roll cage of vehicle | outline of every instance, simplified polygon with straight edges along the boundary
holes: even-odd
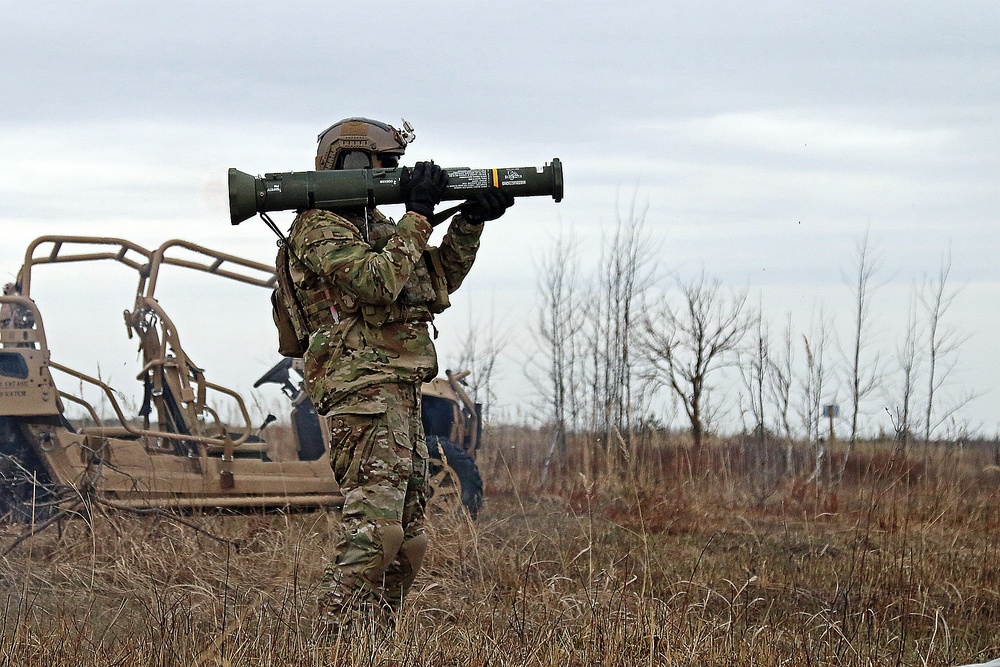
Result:
[[[172,266],[270,290],[276,283],[273,267],[175,238],[152,251],[119,237],[43,236],[30,243],[16,281],[0,299],[0,518],[11,512],[26,516],[25,501],[55,488],[93,491],[112,504],[134,507],[328,506],[342,502],[329,462],[325,420],[318,417],[299,380],[292,381],[293,360],[285,359],[262,376],[254,386],[275,382],[290,401],[290,429],[267,428],[276,418],[270,414],[255,434],[245,400],[236,391],[207,380],[205,371],[190,358],[171,316],[155,296],[163,267]],[[137,376],[142,388],[142,406],[133,414],[122,405],[119,392],[105,381],[52,360],[41,312],[32,294],[36,270],[44,265],[101,262],[117,263],[133,271],[137,280],[133,306],[123,312],[128,338],[138,340],[141,368]],[[432,456],[432,484],[437,505],[460,501],[474,516],[482,504],[482,481],[474,459],[481,440],[480,406],[473,402],[460,384],[467,373],[450,373],[423,385],[423,419]],[[85,386],[98,393],[114,415],[107,419],[84,395]],[[268,454],[280,435],[293,444],[294,455],[273,457]],[[77,405],[88,418],[70,421],[64,406]],[[219,325],[214,318],[202,317],[197,324],[211,328]],[[235,415],[236,425],[224,421],[219,414]],[[52,372],[67,378],[57,386]]]
[[[0,382],[12,400],[4,400],[0,416],[6,422],[0,432],[0,451],[28,448],[38,455],[43,469],[36,472],[56,484],[87,485],[115,502],[131,506],[204,506],[334,504],[341,499],[326,460],[272,462],[266,455],[266,445],[254,434],[247,406],[238,392],[207,380],[204,371],[188,355],[171,318],[155,296],[162,266],[176,266],[270,289],[275,282],[273,267],[180,240],[167,241],[153,252],[124,239],[69,236],[43,236],[29,245],[13,294],[0,297],[0,304],[10,316],[0,334]],[[134,306],[123,314],[129,338],[137,337],[142,361],[143,405],[136,416],[127,415],[115,389],[100,379],[51,360],[40,311],[32,297],[34,273],[41,265],[102,261],[118,262],[138,274]],[[112,424],[104,423],[94,406],[81,396],[55,386],[52,370],[67,375],[81,385],[96,386],[116,417]],[[66,402],[80,405],[94,425],[74,427],[63,413]],[[241,422],[234,426],[225,423],[209,399],[222,399]]]

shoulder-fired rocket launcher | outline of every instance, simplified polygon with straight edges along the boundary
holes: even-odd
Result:
[[[313,171],[303,172],[269,173],[261,177],[255,177],[230,167],[228,177],[231,222],[235,226],[258,213],[273,211],[317,208],[326,209],[403,203],[398,182],[403,168]],[[541,167],[479,169],[461,168],[447,168],[448,182],[442,200],[466,200],[492,186],[500,187],[515,197],[534,196],[552,196],[557,203],[563,198],[563,176],[561,161],[555,157],[551,163]],[[439,222],[440,214],[435,216],[435,222]],[[446,212],[449,216],[455,209]]]

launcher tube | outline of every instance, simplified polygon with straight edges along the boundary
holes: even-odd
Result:
[[[229,190],[231,221],[234,226],[261,212],[317,208],[326,209],[403,203],[399,185],[402,168],[269,173],[257,178],[232,167],[229,171]],[[460,168],[445,169],[449,179],[442,200],[465,200],[490,187],[500,187],[515,197],[536,196],[551,196],[558,203],[563,197],[563,179],[561,161],[555,157],[551,164],[540,167],[478,169]]]

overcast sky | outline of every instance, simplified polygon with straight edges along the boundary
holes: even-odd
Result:
[[[535,286],[535,261],[559,232],[574,228],[586,272],[595,262],[603,233],[633,198],[647,210],[646,225],[658,241],[661,272],[705,273],[749,290],[776,321],[790,311],[803,328],[820,306],[845,330],[850,324],[850,293],[842,278],[855,243],[867,230],[883,261],[874,309],[873,343],[888,359],[902,334],[910,287],[952,256],[952,282],[962,289],[949,318],[969,338],[962,349],[954,386],[981,393],[966,414],[991,434],[998,430],[1000,351],[993,341],[998,326],[1000,211],[1000,3],[996,2],[535,2],[405,2],[355,3],[309,2],[0,2],[0,84],[5,95],[0,110],[0,269],[6,282],[17,270],[26,244],[41,234],[95,234],[125,237],[152,248],[174,236],[270,262],[275,245],[259,221],[228,225],[224,177],[229,166],[251,173],[311,169],[316,134],[339,118],[356,115],[414,124],[418,138],[406,157],[474,167],[539,165],[559,156],[565,165],[566,201],[523,200],[487,231],[480,260],[452,311],[440,319],[439,352],[447,365],[470,319],[502,321],[513,344],[504,354],[500,402],[513,409],[523,385]],[[115,348],[125,336],[119,313],[130,305],[131,275],[114,273],[121,295],[103,277],[78,270],[39,274],[36,294],[50,330],[55,357],[85,370],[94,364],[77,316],[63,318],[64,304],[108,309],[111,323],[96,345]],[[220,322],[247,321],[233,362],[214,359],[210,345],[217,326],[182,332],[198,363],[226,378],[243,370],[243,388],[276,361],[264,298],[243,298],[237,310],[200,290],[175,299]],[[871,428],[888,427],[877,399],[869,407]]]

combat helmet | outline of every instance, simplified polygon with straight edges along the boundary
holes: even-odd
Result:
[[[402,130],[381,122],[361,117],[352,117],[337,122],[322,132],[318,137],[318,145],[315,164],[317,170],[366,168],[373,166],[373,156],[379,156],[384,166],[396,166],[391,162],[398,162],[398,157],[404,154],[406,148],[415,138],[412,126],[404,120]]]

